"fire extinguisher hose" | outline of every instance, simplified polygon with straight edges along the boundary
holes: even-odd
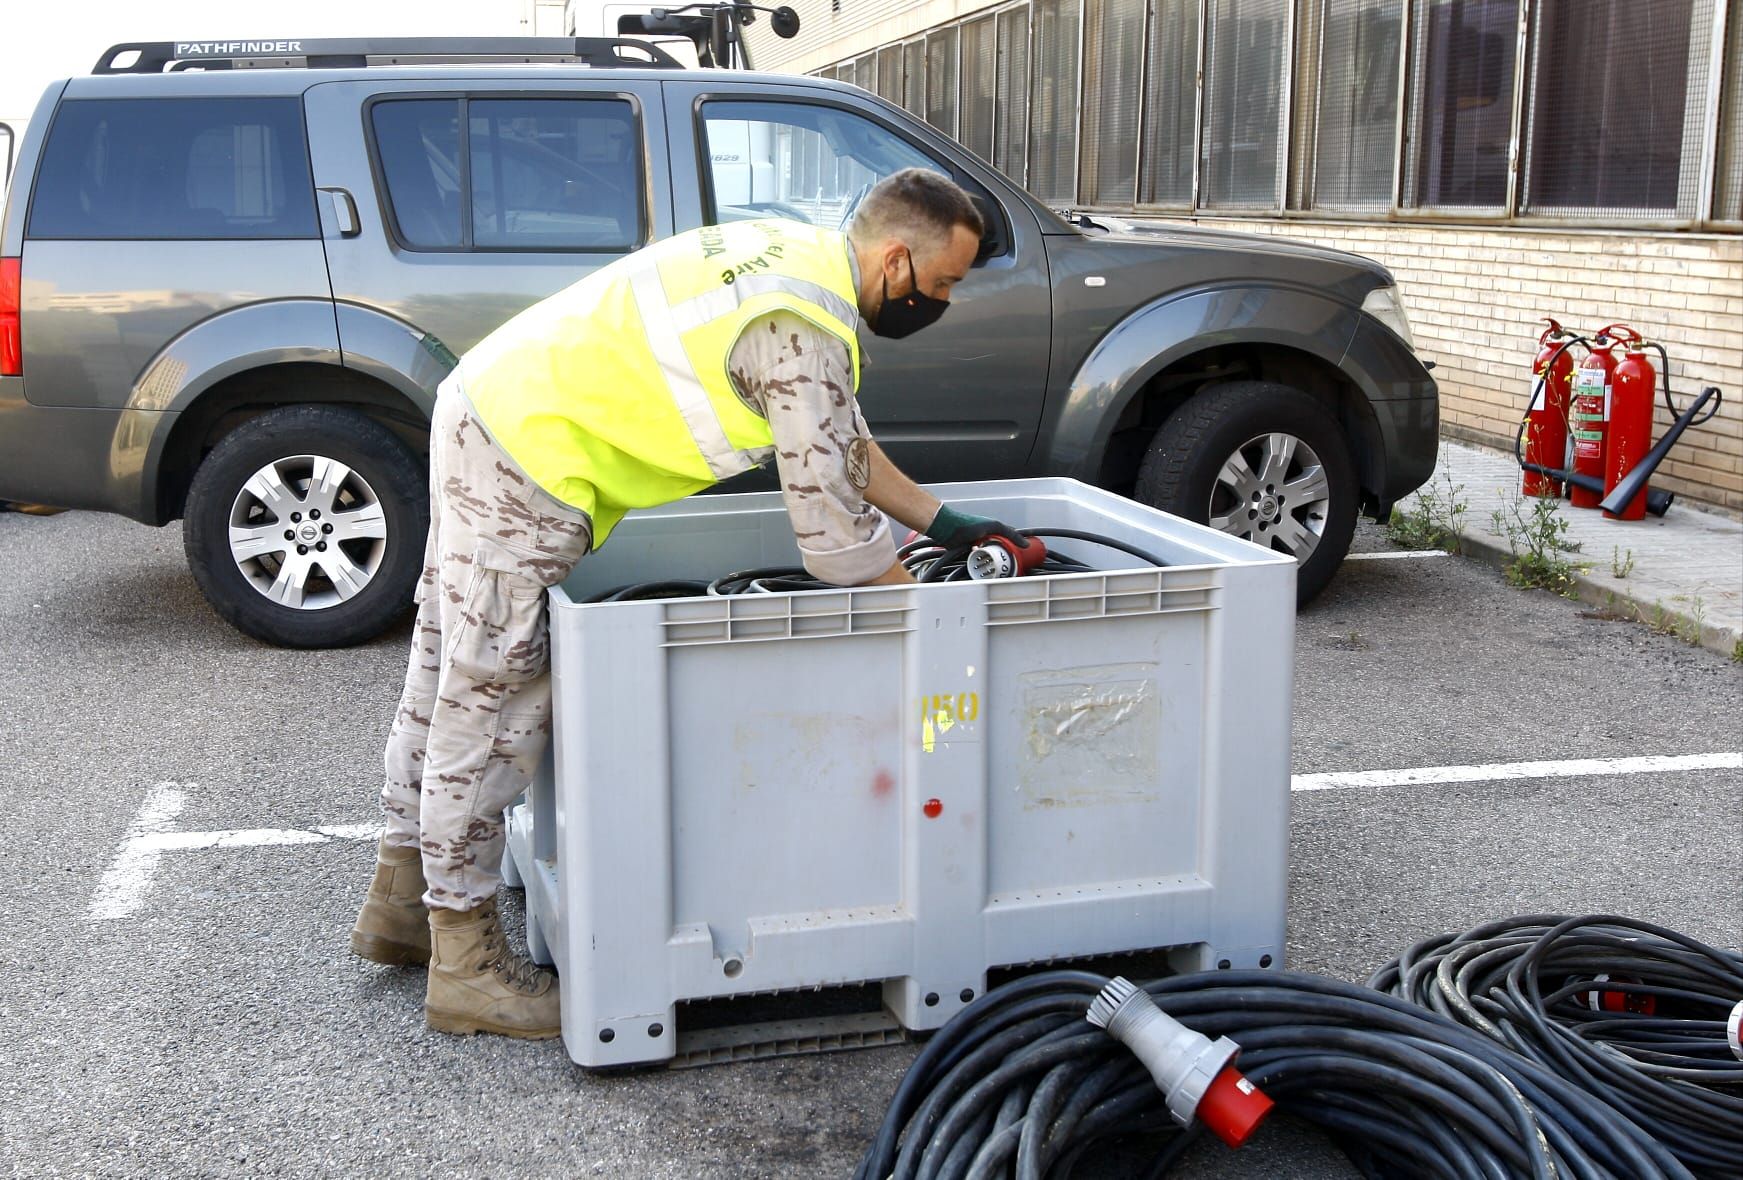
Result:
[[[1677,409],[1673,401],[1670,386],[1668,354],[1662,344],[1654,341],[1645,341],[1644,345],[1658,353],[1660,360],[1659,371],[1663,401],[1668,414],[1673,421],[1679,419],[1684,412]],[[1691,419],[1688,426],[1701,425],[1711,420],[1718,411],[1723,399],[1723,394],[1715,390],[1715,397],[1710,410],[1703,415]]]

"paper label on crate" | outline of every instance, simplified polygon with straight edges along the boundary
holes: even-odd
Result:
[[[1163,712],[1152,665],[1122,664],[1068,668],[1023,676],[1021,687],[1021,717],[1025,746],[1018,764],[1025,808],[1071,807],[1153,800],[1163,788],[1159,754]]]

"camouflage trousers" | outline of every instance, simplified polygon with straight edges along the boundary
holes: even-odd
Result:
[[[382,798],[388,846],[421,848],[429,906],[466,910],[482,904],[497,891],[505,842],[503,809],[525,789],[549,742],[552,722],[546,589],[565,577],[591,544],[586,515],[558,501],[529,480],[487,433],[456,387],[444,382],[431,423],[431,522],[406,682],[387,744]]]

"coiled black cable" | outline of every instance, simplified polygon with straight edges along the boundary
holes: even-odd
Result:
[[[582,600],[586,603],[618,602],[695,596],[707,593],[708,583],[685,580],[668,580],[662,581],[621,586],[594,594]]]
[[[1649,1133],[1638,1112],[1614,1107],[1553,1070],[1447,1017],[1391,995],[1329,978],[1291,972],[1250,970],[1194,973],[1151,982],[1144,988],[1166,1012],[1208,1037],[1229,1036],[1241,1044],[1240,1069],[1282,1108],[1319,1125],[1343,1145],[1365,1175],[1462,1180],[1582,1180],[1688,1178],[1691,1171]],[[1181,1158],[1198,1129],[1182,1132],[1167,1117],[1163,1096],[1134,1055],[1083,1020],[1093,996],[1108,980],[1083,971],[1050,971],[1019,980],[984,994],[935,1035],[911,1065],[855,1175],[857,1180],[953,1180],[1014,1174],[1021,1180],[1062,1177],[1109,1139],[1152,1130],[1159,1137],[1151,1175],[1162,1176]]]
[[[1743,997],[1743,956],[1646,922],[1615,916],[1537,916],[1513,918],[1419,942],[1375,973],[1368,983],[1457,1021],[1557,1071],[1615,1107],[1635,1113],[1696,1175],[1733,1177],[1743,1170],[1743,1066],[1726,1045],[1726,1016]]]
[[[740,570],[709,581],[673,580],[620,586],[586,597],[587,604],[701,596],[727,596],[755,593],[779,593],[841,588],[816,578],[800,566],[779,566]],[[974,546],[947,548],[921,537],[899,548],[898,558],[920,583],[968,579],[967,557]],[[1160,557],[1122,541],[1086,531],[1067,529],[1021,529],[1025,536],[1077,540],[1123,552],[1155,567],[1167,564]],[[1092,572],[1096,567],[1074,557],[1049,549],[1044,561],[1030,574],[1058,574]]]

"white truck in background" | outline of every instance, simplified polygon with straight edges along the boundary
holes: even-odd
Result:
[[[656,10],[663,12],[681,5],[682,0],[663,5],[605,0],[580,0],[569,6],[570,25],[563,34],[567,36],[627,37],[654,43],[689,69],[699,65],[697,47],[688,37],[676,34],[651,34],[641,31],[639,18],[652,15]]]
[[[715,199],[722,205],[743,206],[789,198],[788,194],[777,192],[776,173],[777,160],[771,122],[737,123],[716,121],[709,129]],[[687,5],[681,0],[661,5],[620,0],[582,0],[569,6],[571,25],[564,34],[572,36],[624,37],[653,43],[689,68],[699,67],[699,49],[692,37],[678,33],[648,32],[642,18],[670,21],[672,17],[691,16],[710,5]],[[746,11],[738,17],[746,21],[755,19],[754,13]],[[777,32],[783,18],[776,13]],[[793,16],[791,28],[797,30],[797,17]]]

